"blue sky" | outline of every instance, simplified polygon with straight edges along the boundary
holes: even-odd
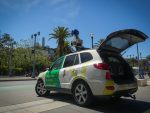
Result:
[[[8,33],[17,41],[21,39],[26,39],[30,38],[33,33],[39,32],[40,30],[41,34],[38,40],[43,37],[46,37],[46,44],[53,48],[57,46],[55,40],[48,40],[50,32],[52,34],[53,29],[58,26],[63,26],[67,27],[71,30],[74,29],[78,29],[80,32],[80,38],[82,38],[84,42],[84,47],[91,47],[90,32],[94,33],[94,42],[97,42],[99,39],[104,38],[110,33],[117,30],[131,28],[137,29],[142,31],[150,37],[150,9],[149,4],[150,6],[150,0],[0,0],[0,26],[1,34]],[[146,40],[146,42],[139,43],[139,49],[142,53],[143,58],[144,57],[150,54],[150,39]],[[136,46],[132,46],[127,52],[124,56],[131,55],[136,55]],[[72,41],[72,38],[68,39]]]

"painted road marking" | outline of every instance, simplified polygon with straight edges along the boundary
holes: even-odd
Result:
[[[70,104],[68,103],[59,101],[55,101],[52,99],[45,99],[43,100],[36,101],[20,104],[12,105],[8,106],[0,107],[0,113],[36,113],[43,112],[49,110],[54,109],[68,105]]]

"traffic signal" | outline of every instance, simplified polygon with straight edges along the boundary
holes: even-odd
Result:
[[[33,55],[35,52],[35,50],[33,48],[32,51]]]

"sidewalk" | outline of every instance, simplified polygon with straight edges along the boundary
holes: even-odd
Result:
[[[144,75],[144,79],[139,79],[139,76],[137,75],[135,76],[140,83],[144,85],[141,86],[148,86],[146,85],[150,86],[150,77],[148,75]]]
[[[150,85],[150,79],[147,79],[147,85]]]
[[[34,78],[22,76],[11,76],[13,77],[5,76],[0,76],[0,82],[3,81],[23,81],[36,80],[37,78],[36,77]]]

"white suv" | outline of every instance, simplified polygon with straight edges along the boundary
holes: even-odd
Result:
[[[138,87],[137,85],[137,81],[134,77],[132,70],[129,65],[123,58],[120,53],[129,47],[136,43],[144,41],[148,38],[145,34],[137,30],[133,29],[128,29],[124,30],[121,30],[110,34],[97,50],[92,49],[90,50],[85,50],[69,54],[61,57],[54,62],[50,67],[50,69],[44,72],[39,74],[36,86],[35,88],[36,92],[39,96],[43,96],[49,93],[54,90],[72,94],[74,98],[76,103],[81,106],[86,106],[90,104],[91,104],[93,95],[94,96],[110,96],[115,98],[119,98],[122,96],[127,96],[134,97],[130,94],[132,94],[136,92]]]

